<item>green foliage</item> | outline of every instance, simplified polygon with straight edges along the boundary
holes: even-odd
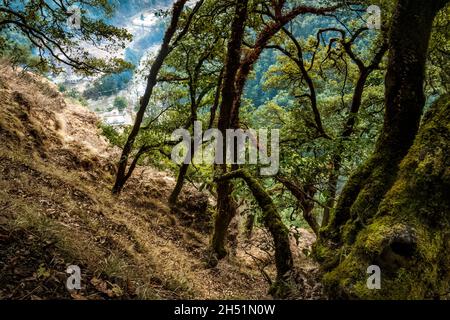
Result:
[[[88,106],[88,102],[87,101],[82,95],[79,91],[73,88],[69,90],[63,85],[60,85],[59,90],[64,93],[65,96],[72,99],[77,101],[78,102],[82,105],[86,107]]]
[[[357,65],[338,45],[328,46],[327,41],[332,35],[326,35],[318,43],[316,34],[320,28],[334,25],[335,18],[309,16],[289,26],[300,43],[305,64],[315,86],[319,111],[328,139],[318,134],[309,99],[304,96],[308,88],[296,63],[275,49],[268,49],[262,54],[247,83],[241,107],[240,122],[242,127],[277,129],[281,131],[281,148],[280,152],[281,172],[300,184],[311,184],[317,187],[316,202],[324,205],[332,195],[327,188],[329,177],[334,170],[333,160],[336,155],[341,156],[338,185],[339,189],[351,172],[369,156],[383,119],[384,71],[380,70],[373,71],[367,81],[353,134],[345,139],[341,136],[350,115],[348,111],[351,103],[359,73]],[[200,14],[208,15],[212,12],[217,12],[212,23],[206,19],[195,20],[190,31],[166,60],[160,78],[166,80],[157,87],[150,105],[159,106],[148,111],[144,122],[151,125],[139,134],[137,146],[168,140],[173,130],[185,126],[191,116],[192,92],[197,99],[201,92],[206,92],[200,104],[196,116],[203,124],[204,129],[208,125],[219,73],[225,62],[225,47],[229,34],[230,12],[223,10],[211,1],[205,1]],[[277,191],[273,193],[273,199],[287,225],[305,226],[297,200],[273,179],[265,179],[264,186]],[[363,41],[356,41],[352,48],[364,60],[370,59],[378,48],[378,38],[376,33],[366,33]],[[203,185],[210,181],[214,171],[210,165],[195,164],[195,169],[188,170],[188,179]],[[170,168],[177,175],[178,167],[171,164],[159,150],[147,153],[147,160],[163,168]],[[283,47],[295,53],[295,46],[284,33],[280,32],[272,42]],[[257,16],[250,16],[249,27],[253,30],[246,35],[246,43],[254,41],[252,32],[260,31],[263,26]],[[235,181],[234,196],[239,199],[248,199],[252,197],[241,183]],[[362,23],[355,13],[348,22],[349,27],[356,31]],[[318,204],[312,213],[320,220],[323,209]],[[197,79],[195,75],[197,64],[206,54],[206,60],[200,67]],[[166,148],[164,154],[170,153],[170,148]],[[158,116],[167,106],[167,111]]]
[[[110,96],[115,94],[122,90],[126,89],[135,74],[133,69],[124,71],[119,73],[105,75],[94,81],[94,83],[87,88],[83,93],[84,97],[88,99],[97,99],[101,97]],[[125,61],[126,61],[135,67],[139,64],[142,54],[138,54],[134,51],[128,48],[127,48],[125,52]]]
[[[99,123],[98,126],[101,130],[103,136],[104,135],[112,145],[121,147],[124,142],[125,137],[123,133],[119,133],[114,127],[101,123]]]
[[[429,62],[427,66],[428,69],[426,85],[427,93],[433,96],[439,96],[450,91],[450,63],[448,57],[450,50],[450,32],[448,26],[450,22],[450,6],[447,6],[445,9],[438,13],[434,24],[432,36],[430,42],[430,46],[428,54],[429,56]]]
[[[58,87],[58,91],[62,93],[65,93],[67,91],[67,87],[63,84],[59,84]]]
[[[294,60],[275,49],[266,49],[253,69],[246,86],[240,112],[240,122],[242,127],[277,129],[281,130],[280,172],[300,185],[314,185],[317,190],[313,214],[320,222],[326,203],[336,197],[328,186],[332,174],[336,171],[337,179],[336,187],[338,196],[348,178],[371,154],[383,120],[384,112],[384,79],[385,59],[371,72],[365,84],[360,108],[354,116],[349,111],[355,92],[355,87],[360,75],[360,69],[338,40],[341,35],[337,30],[317,35],[320,29],[337,26],[334,17],[321,17],[309,15],[296,20],[287,26],[299,43],[302,59],[316,91],[317,107],[327,138],[319,133],[310,100],[307,95],[310,91],[298,65]],[[188,125],[192,110],[192,90],[195,98],[205,92],[196,114],[197,119],[202,121],[204,128],[208,125],[219,73],[225,62],[225,46],[230,33],[231,12],[224,9],[212,1],[206,1],[198,14],[204,18],[194,20],[189,31],[166,60],[159,77],[163,79],[156,88],[144,121],[144,127],[137,139],[136,151],[142,146],[169,140],[172,132],[181,127],[192,128]],[[270,178],[264,180],[264,187],[275,190],[272,196],[286,224],[306,227],[298,201],[275,180]],[[385,31],[362,31],[351,45],[352,51],[367,67],[382,43]],[[126,80],[115,76],[101,78],[84,93],[92,98],[98,97],[103,91],[107,95],[118,91],[126,86]],[[166,146],[159,149],[151,149],[140,162],[150,163],[164,169],[171,169],[176,176],[179,168],[167,158],[172,148]],[[212,166],[197,164],[188,171],[187,179],[199,184],[211,186],[211,177],[214,171]],[[366,25],[357,13],[344,11],[339,17],[347,27],[343,41],[350,41],[351,35]],[[270,44],[280,46],[296,57],[297,48],[285,32],[279,32]],[[264,25],[257,15],[250,15],[245,43],[252,43],[256,32],[261,31]],[[372,3],[383,7],[385,16],[383,20],[387,26],[393,7],[392,2],[381,0]],[[237,199],[247,199],[251,197],[241,183],[236,182],[233,194]],[[355,116],[355,122],[351,135],[343,137],[348,119]],[[435,41],[441,45],[446,33],[441,30]],[[197,65],[204,55],[205,60],[195,77]],[[210,16],[214,11],[214,23],[203,17]],[[443,25],[446,19],[442,16],[439,25]],[[186,19],[188,9],[181,18]],[[336,169],[336,156],[340,160]],[[250,4],[257,7],[259,2]],[[160,16],[168,16],[163,11]]]
[[[64,0],[60,2],[48,3],[44,1],[39,2],[7,1],[0,4],[0,44],[6,44],[10,47],[22,48],[18,64],[45,71],[51,70],[55,72],[61,71],[61,65],[65,64],[84,74],[92,74],[98,72],[104,72],[108,73],[122,71],[132,66],[120,58],[103,59],[95,57],[90,54],[90,47],[104,48],[108,51],[112,52],[125,48],[125,43],[131,40],[131,34],[126,30],[107,24],[104,20],[96,18],[90,11],[95,11],[98,16],[113,14],[113,8],[108,0],[89,0],[81,2],[70,0]],[[72,16],[68,9],[75,5],[79,5],[80,15],[80,28],[71,27],[67,20]],[[32,48],[33,52],[30,56],[28,48]]]
[[[12,31],[4,30],[0,29],[0,56],[9,63],[14,66],[26,66],[29,70],[43,73],[49,71],[48,66],[42,64],[40,60],[33,54],[33,48],[30,42],[20,34]]]
[[[121,112],[125,110],[128,106],[128,102],[127,102],[126,98],[122,97],[116,97],[113,103],[114,108],[116,108]]]

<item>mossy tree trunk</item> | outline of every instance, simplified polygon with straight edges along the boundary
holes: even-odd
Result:
[[[232,25],[231,36],[229,41],[222,88],[218,128],[224,137],[226,136],[226,130],[231,128],[233,106],[236,99],[236,85],[235,80],[240,64],[242,43],[244,38],[245,28],[248,12],[248,1],[244,0],[235,2],[235,12]],[[211,242],[212,251],[215,253],[218,259],[222,259],[226,256],[227,252],[225,248],[225,243],[228,227],[233,217],[236,213],[236,204],[232,196],[232,186],[229,181],[225,180],[217,183],[217,213],[215,218],[213,235]],[[216,170],[221,174],[227,173],[227,164],[217,165]],[[223,142],[223,154],[225,157],[227,148],[226,141]]]
[[[275,248],[275,261],[277,272],[277,277],[271,288],[270,293],[276,297],[283,297],[289,294],[289,278],[291,277],[293,269],[293,260],[290,248],[289,231],[282,221],[281,217],[269,194],[264,189],[256,178],[252,177],[246,170],[240,169],[228,173],[218,178],[217,181],[227,181],[231,179],[241,178],[245,181],[261,209],[263,214],[263,222],[265,226],[270,232],[274,242]]]
[[[340,251],[340,262],[334,267],[328,269],[323,278],[323,283],[329,294],[335,298],[392,299],[450,299],[450,143],[450,96],[446,95],[435,103],[425,118],[413,145],[401,163],[395,181],[380,203],[375,215],[359,233],[351,246],[344,245],[346,252]],[[369,276],[366,271],[370,265],[378,265],[381,270],[381,290],[369,290],[366,283]],[[328,255],[331,248],[323,244],[315,247],[316,253]]]
[[[225,137],[227,128],[239,129],[239,115],[242,95],[249,75],[258,59],[273,37],[288,23],[299,15],[309,13],[323,15],[333,12],[342,5],[321,8],[299,5],[285,12],[286,1],[273,1],[271,5],[275,13],[272,17],[273,21],[265,25],[264,29],[255,36],[255,42],[251,49],[243,52],[242,47],[248,15],[249,0],[239,0],[234,4],[236,8],[231,30],[231,35],[228,47],[222,91],[218,128]],[[227,181],[220,181],[217,185],[218,200],[217,205],[217,213],[212,241],[212,248],[219,259],[225,257],[226,253],[225,246],[225,238],[230,221],[236,213],[236,205],[234,200],[231,196],[233,186]],[[219,174],[224,174],[228,171],[226,165],[218,166]],[[224,142],[224,156],[228,147]]]
[[[394,182],[399,164],[410,148],[418,129],[425,102],[423,88],[425,73],[426,58],[433,20],[438,11],[446,1],[438,0],[424,2],[417,0],[398,0],[391,28],[389,43],[389,61],[385,83],[385,102],[386,106],[384,124],[380,137],[377,142],[374,153],[367,163],[361,167],[351,179],[344,189],[331,223],[331,229],[337,232],[335,240],[342,236],[343,227],[349,220],[351,225],[345,230],[350,238],[354,235],[363,224],[374,215],[383,196]],[[358,223],[353,223],[356,219]]]
[[[428,179],[427,173],[423,172],[423,177],[414,177],[414,169],[405,165],[409,158],[416,156],[419,149],[434,142],[423,139],[428,133],[430,122],[425,123],[420,134],[416,137],[425,102],[423,87],[427,52],[433,20],[437,13],[448,1],[438,0],[431,1],[407,0],[398,0],[391,27],[389,42],[389,63],[386,77],[385,100],[386,107],[384,125],[372,156],[349,180],[343,191],[328,227],[322,231],[313,251],[325,271],[324,281],[331,295],[347,297],[381,297],[381,292],[388,297],[425,297],[425,287],[417,287],[415,292],[410,291],[399,279],[403,276],[408,279],[419,270],[424,269],[427,262],[423,258],[431,255],[425,251],[425,241],[431,241],[439,247],[438,252],[445,247],[444,234],[439,234],[439,241],[430,234],[430,226],[419,217],[422,209],[431,214],[439,208],[428,208],[427,203],[418,203],[415,194],[417,188],[409,188],[416,183],[415,179]],[[365,283],[365,269],[372,264],[379,265],[385,272],[385,291],[367,290]],[[398,206],[386,210],[389,203],[393,204],[401,198],[414,203],[419,212],[406,212]],[[442,100],[434,109],[447,108]],[[427,280],[435,285],[436,273]],[[441,134],[445,134],[445,128],[441,128]],[[431,149],[429,157],[435,157]],[[433,284],[429,289],[435,293]],[[415,146],[410,150],[415,138]],[[442,181],[434,181],[442,186]],[[449,201],[442,197],[441,202]],[[416,281],[422,282],[419,275]],[[437,123],[437,119],[428,121]],[[398,286],[399,290],[394,290],[394,286]]]

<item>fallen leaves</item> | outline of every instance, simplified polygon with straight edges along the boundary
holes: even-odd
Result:
[[[101,279],[95,277],[91,279],[90,283],[99,291],[105,294],[110,298],[118,298],[123,296],[123,291],[119,286],[108,281],[105,281]]]

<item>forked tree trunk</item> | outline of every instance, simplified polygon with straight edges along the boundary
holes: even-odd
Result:
[[[300,5],[295,7],[286,13],[282,15],[285,1],[276,2],[272,2],[276,13],[273,21],[265,26],[265,27],[256,37],[255,43],[252,49],[247,51],[245,55],[241,58],[242,54],[242,46],[245,29],[245,25],[247,18],[248,0],[240,0],[236,2],[236,12],[232,27],[232,34],[228,46],[227,60],[225,69],[224,84],[222,94],[222,101],[218,126],[224,136],[228,128],[238,128],[240,106],[241,104],[241,98],[248,77],[259,57],[271,40],[282,28],[285,25],[301,14],[311,13],[320,15],[327,14],[334,11],[342,5],[339,5],[331,7],[319,8]],[[219,259],[225,257],[226,253],[224,241],[228,226],[232,218],[236,212],[236,205],[231,197],[232,189],[232,185],[227,181],[222,181],[217,184],[218,198],[218,210],[215,222],[215,227],[212,242],[212,249],[217,255]],[[227,172],[227,165],[218,166],[220,175]],[[226,154],[226,145],[224,142],[224,154]]]
[[[313,185],[307,185],[301,186],[286,178],[282,176],[277,176],[277,180],[283,184],[292,194],[297,200],[300,206],[303,213],[303,217],[315,234],[318,235],[320,226],[317,220],[314,216],[312,212],[315,204],[313,198],[317,190]]]
[[[248,11],[248,0],[240,0],[236,2],[235,16],[233,20],[231,37],[228,44],[228,49],[221,96],[222,100],[220,106],[220,111],[218,124],[218,128],[225,138],[227,129],[231,128],[232,123],[232,110],[236,95],[235,91],[236,87],[235,79],[239,68],[241,56],[241,51]],[[216,254],[218,259],[224,258],[227,254],[225,243],[228,227],[233,217],[236,213],[236,205],[232,195],[232,186],[230,182],[226,180],[217,183],[217,214],[215,218],[213,235],[211,242],[212,251]],[[227,164],[217,166],[220,175],[227,173]],[[227,146],[224,140],[223,147],[225,157]]]
[[[386,91],[385,101],[386,107],[384,125],[373,154],[369,160],[350,178],[343,191],[328,229],[335,241],[352,240],[363,224],[374,215],[383,196],[392,185],[395,179],[399,164],[410,148],[417,132],[425,101],[423,89],[427,50],[433,21],[436,14],[445,1],[399,0],[394,16],[390,34],[389,51],[389,63],[385,81]],[[345,231],[343,226],[347,224]]]
[[[426,297],[427,290],[434,294],[439,290],[437,269],[430,270],[428,258],[436,260],[448,244],[448,236],[439,232],[433,235],[430,228],[432,224],[422,220],[422,215],[439,215],[438,224],[445,222],[448,217],[441,217],[439,205],[448,208],[444,194],[428,196],[436,198],[437,204],[430,205],[424,197],[422,204],[415,199],[420,195],[425,196],[427,190],[418,190],[423,186],[434,190],[438,186],[445,188],[445,172],[440,165],[448,165],[448,158],[442,163],[433,163],[432,158],[440,158],[439,152],[448,153],[448,146],[444,147],[440,138],[435,142],[438,149],[433,148],[434,143],[426,138],[430,135],[431,123],[439,125],[437,118],[425,123],[420,134],[416,137],[425,101],[423,89],[427,51],[433,21],[436,14],[448,1],[398,0],[391,27],[389,43],[389,63],[385,82],[386,88],[385,104],[386,109],[383,129],[372,156],[349,180],[342,193],[329,225],[323,232],[315,245],[314,254],[326,272],[324,282],[331,295],[341,297],[386,297]],[[366,284],[365,269],[373,264],[382,267],[385,290],[368,290]],[[436,133],[448,137],[448,115],[443,121]],[[448,110],[447,102],[442,102],[433,108]],[[418,270],[432,272],[422,280]],[[426,172],[420,167],[430,161]],[[442,117],[443,111],[435,111]],[[411,149],[415,137],[416,145]],[[421,159],[415,162],[414,157]],[[408,280],[403,283],[402,277]]]
[[[434,104],[424,120],[412,147],[402,161],[394,183],[379,204],[376,214],[358,234],[355,241],[350,245],[344,245],[345,255],[341,255],[341,260],[336,266],[327,270],[322,281],[328,294],[333,298],[384,299],[450,299],[450,143],[450,96],[446,95]],[[381,273],[381,289],[371,291],[367,286],[367,268],[372,265],[380,266]],[[325,251],[331,249],[322,245],[314,249]]]
[[[270,293],[276,297],[284,297],[290,293],[289,281],[293,270],[293,260],[290,248],[289,231],[282,221],[281,217],[269,194],[266,192],[257,179],[253,178],[247,171],[241,169],[226,174],[218,178],[218,181],[227,181],[225,180],[240,178],[244,180],[249,188],[261,209],[263,214],[262,218],[264,225],[270,232],[274,242],[275,250],[275,263],[277,271],[277,275],[276,280],[273,284]]]
[[[376,69],[377,69],[388,48],[386,40],[383,43],[367,67],[363,61],[354,54],[351,47],[353,42],[346,42],[344,45],[345,50],[352,59],[357,64],[359,71],[359,75],[353,93],[352,101],[349,110],[349,114],[340,137],[341,141],[338,143],[341,143],[351,137],[354,132],[355,126],[359,111],[362,105],[364,89],[367,81],[371,73]],[[330,214],[335,205],[339,178],[341,168],[342,154],[338,152],[333,156],[331,173],[330,172],[327,184],[327,198],[322,221],[321,227],[325,227],[328,225],[330,218]],[[342,147],[337,149],[343,149],[343,145]]]

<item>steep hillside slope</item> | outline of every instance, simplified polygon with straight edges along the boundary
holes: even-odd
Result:
[[[99,133],[96,116],[77,104],[69,102],[48,82],[32,74],[14,71],[7,66],[0,64],[0,299],[37,299],[60,298],[86,299],[131,298],[213,298],[217,299],[234,298],[268,298],[266,294],[268,287],[261,274],[250,259],[232,258],[211,269],[205,267],[204,258],[208,242],[208,234],[192,229],[189,221],[171,213],[165,201],[174,181],[168,174],[149,168],[139,168],[121,198],[113,197],[110,192],[118,151],[111,148]],[[82,273],[82,290],[70,293],[64,288],[67,279],[66,268],[70,265],[79,265]],[[205,201],[202,195],[189,191],[184,197],[198,202]],[[195,210],[188,215],[195,217]]]

